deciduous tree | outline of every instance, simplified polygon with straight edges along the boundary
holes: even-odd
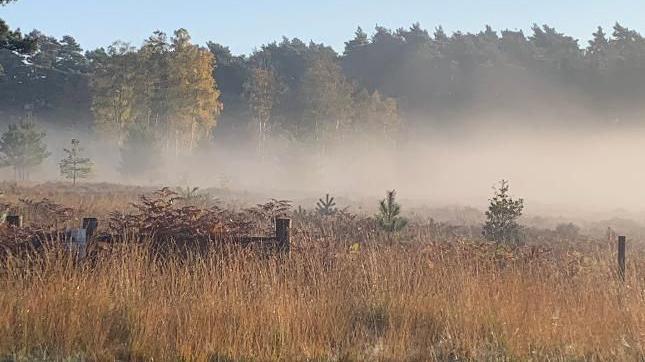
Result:
[[[98,129],[106,134],[114,136],[121,144],[130,126],[134,123],[137,96],[135,86],[137,63],[137,57],[134,48],[127,43],[117,42],[110,46],[106,52],[101,49],[91,55],[93,71],[91,87],[93,93],[92,110],[94,114],[95,125]]]
[[[212,76],[212,70],[215,65],[212,53],[191,43],[189,33],[184,29],[180,29],[175,32],[171,42],[171,53],[168,72],[169,110],[169,126],[167,131],[169,138],[174,139],[176,153],[184,150],[191,152],[199,141],[207,138],[216,124],[216,120],[222,108],[219,98],[220,93]]]
[[[284,88],[271,69],[258,67],[254,67],[250,72],[249,79],[244,85],[244,89],[253,117],[255,126],[257,141],[257,148],[260,155],[264,154],[268,135],[270,130],[270,123],[273,109],[280,95]]]
[[[327,144],[331,141],[339,139],[350,124],[353,104],[352,96],[353,90],[352,84],[345,78],[335,58],[322,54],[313,60],[305,74],[302,86],[302,95],[305,107],[302,124],[304,129],[314,142],[322,146],[323,152]]]
[[[38,129],[33,122],[25,121],[16,124],[10,124],[7,129],[0,138],[0,167],[13,167],[16,180],[24,180],[28,178],[28,173],[30,169],[39,165],[50,155],[44,142],[45,132]]]

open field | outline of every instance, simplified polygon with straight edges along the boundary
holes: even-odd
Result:
[[[553,1],[294,1],[52,1],[0,0],[0,361],[645,361],[645,168],[645,1]]]
[[[294,220],[291,253],[279,254],[229,244],[201,244],[193,250],[175,240],[176,253],[160,252],[156,235],[131,239],[94,252],[92,258],[77,262],[53,242],[38,250],[5,253],[0,280],[0,356],[11,359],[60,358],[100,360],[118,359],[193,360],[480,360],[484,359],[615,360],[643,360],[645,349],[645,249],[637,243],[629,244],[626,282],[616,278],[614,244],[597,240],[582,240],[507,248],[501,248],[450,231],[445,225],[413,223],[393,239],[374,229],[370,219],[345,214],[328,218],[286,211]],[[95,192],[68,198],[69,224],[75,224],[74,215],[91,211],[107,220],[109,208],[127,210],[127,200],[142,189],[134,189],[106,198]],[[243,232],[262,233],[270,226],[265,216],[247,210],[236,214],[259,220]],[[41,197],[46,188],[15,190]],[[5,250],[18,250],[3,234]],[[37,217],[25,208],[27,222]]]

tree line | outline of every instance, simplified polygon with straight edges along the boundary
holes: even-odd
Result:
[[[287,38],[261,46],[250,55],[235,55],[225,46],[211,41],[202,47],[193,43],[186,29],[179,29],[170,36],[156,31],[139,47],[118,41],[106,48],[84,51],[71,35],[57,39],[37,31],[24,34],[0,21],[0,118],[5,124],[31,118],[43,124],[75,127],[94,131],[106,137],[113,137],[123,150],[136,149],[139,144],[177,154],[186,153],[212,141],[243,140],[263,154],[270,140],[318,146],[321,153],[332,144],[346,142],[351,137],[369,134],[389,142],[396,142],[404,131],[410,132],[420,128],[458,126],[462,115],[472,112],[526,115],[547,109],[551,112],[566,114],[573,103],[597,114],[599,119],[609,122],[635,115],[645,97],[645,39],[637,32],[617,23],[609,33],[599,27],[586,46],[549,26],[533,26],[531,34],[510,30],[496,31],[488,26],[480,32],[447,34],[440,26],[430,32],[419,25],[393,30],[378,26],[369,35],[359,27],[340,54],[327,45]],[[517,122],[536,122],[527,118]]]

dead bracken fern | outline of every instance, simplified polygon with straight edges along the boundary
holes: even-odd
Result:
[[[21,198],[19,201],[21,202],[32,223],[42,225],[49,225],[58,228],[58,225],[68,222],[73,218],[73,208],[66,207],[47,198],[42,199],[38,201],[35,201],[31,199]]]
[[[27,252],[41,249],[46,245],[56,245],[66,241],[67,237],[66,228],[74,216],[74,210],[70,208],[46,198],[36,201],[26,198],[20,198],[18,204],[9,203],[5,203],[0,207],[8,213],[14,213],[24,215],[28,221],[25,226],[19,228],[0,223],[0,257],[4,258],[8,255],[14,255],[23,254]]]
[[[114,241],[123,240],[143,242],[148,242],[156,246],[160,246],[168,244],[193,245],[202,245],[212,242],[222,242],[229,241],[256,233],[266,232],[272,219],[281,215],[285,215],[290,206],[287,201],[279,200],[273,200],[239,212],[228,210],[215,206],[207,208],[199,208],[192,205],[178,206],[176,202],[182,198],[174,191],[168,188],[163,188],[148,196],[142,195],[137,203],[130,204],[137,212],[129,213],[114,211],[109,214],[107,230],[98,238],[104,241]]]

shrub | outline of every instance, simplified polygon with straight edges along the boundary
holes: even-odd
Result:
[[[330,216],[336,213],[337,212],[336,205],[334,197],[329,195],[330,194],[326,194],[325,199],[320,198],[316,205],[316,209],[318,213],[322,216]]]
[[[399,231],[407,225],[408,221],[404,218],[400,216],[401,210],[401,206],[396,201],[396,190],[386,191],[386,198],[380,201],[379,213],[376,217],[379,226],[385,231],[389,233]]]
[[[523,199],[513,199],[509,194],[509,182],[505,180],[501,180],[498,187],[494,189],[494,195],[490,202],[488,210],[485,214],[487,219],[483,229],[483,234],[486,239],[498,243],[518,243],[521,235],[521,227],[517,222],[518,218],[522,215],[523,207]]]

